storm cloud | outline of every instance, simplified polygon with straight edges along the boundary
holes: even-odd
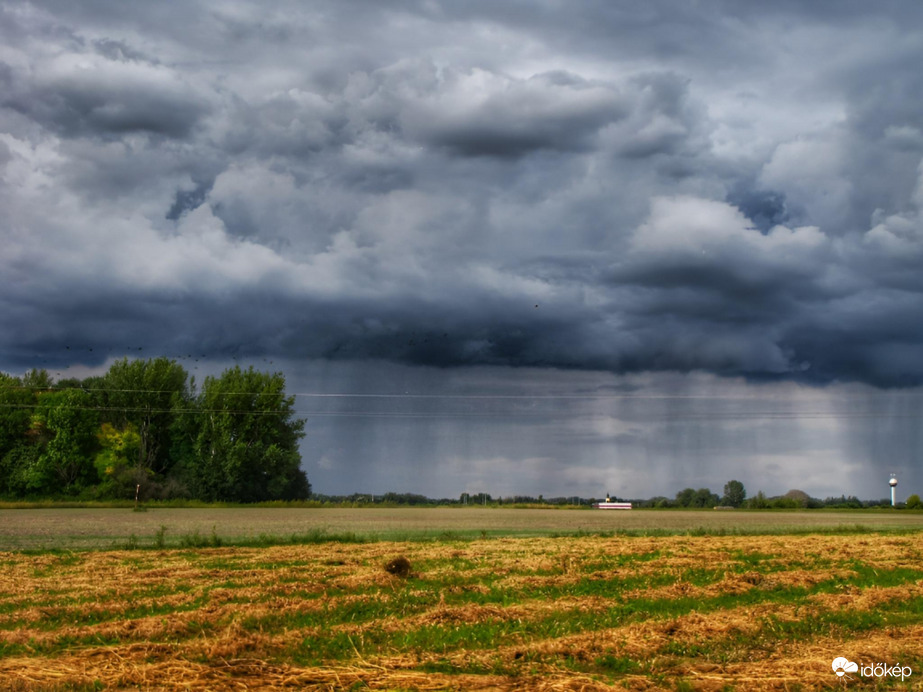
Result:
[[[705,4],[693,15],[659,2],[642,11],[609,3],[564,10],[554,4],[337,3],[276,8],[197,3],[131,9],[105,4],[9,3],[0,18],[5,46],[0,54],[5,299],[3,313],[5,350],[15,366],[37,351],[62,356],[65,345],[124,341],[178,354],[188,342],[206,342],[214,352],[333,358],[377,358],[432,365],[503,364],[635,371],[700,369],[731,375],[856,379],[888,385],[920,383],[921,305],[923,111],[916,102],[920,43],[914,3],[841,13]]]
[[[186,3],[127,8],[118,3],[13,3],[0,13],[0,158],[4,293],[0,308],[7,367],[29,365],[37,352],[56,363],[81,346],[89,363],[123,342],[174,355],[203,342],[212,353],[391,360],[412,364],[544,366],[615,371],[702,370],[728,375],[911,385],[922,381],[923,204],[920,10],[914,2],[869,6],[700,3],[695,11],[670,4],[579,3],[327,3],[281,5]]]
[[[915,2],[575,2],[282,2],[46,2],[4,2],[0,15],[0,369],[97,367],[119,356],[169,355],[188,363],[283,362],[301,390],[329,366],[346,392],[360,392],[341,368],[351,363],[367,384],[378,367],[396,382],[471,381],[536,379],[541,392],[580,394],[557,380],[563,371],[577,384],[598,380],[615,387],[755,387],[812,402],[807,385],[829,393],[856,385],[881,411],[895,407],[874,388],[915,388],[923,381],[923,6]],[[910,440],[897,454],[904,469],[921,441],[904,427],[891,436],[871,427],[848,444],[805,422],[799,457],[759,426],[694,428],[680,421],[660,428],[628,404],[589,411],[560,425],[553,410],[522,429],[546,431],[543,445],[503,446],[514,425],[492,428],[482,445],[424,438],[406,448],[443,446],[436,464],[445,474],[517,468],[515,488],[542,490],[543,479],[582,493],[616,447],[634,475],[624,488],[644,488],[644,470],[655,457],[675,466],[691,455],[682,479],[725,474],[704,465],[711,450],[739,449],[768,484],[808,458],[831,465],[841,450],[868,450],[870,457],[887,457],[871,438]],[[369,457],[386,437],[338,418],[315,433],[308,473],[335,486],[333,467]]]

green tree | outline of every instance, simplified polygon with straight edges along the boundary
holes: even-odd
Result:
[[[95,435],[98,423],[98,415],[88,394],[78,390],[42,392],[39,396],[30,432],[41,450],[27,475],[27,489],[46,494],[76,491],[97,480],[92,456],[96,442]]]
[[[28,452],[30,445],[27,437],[36,398],[31,389],[25,387],[20,379],[0,372],[0,495],[21,495],[25,490],[23,469],[31,465],[32,461]]]
[[[923,508],[923,502],[918,494],[911,494],[907,499],[905,505],[907,509],[918,509]]]
[[[764,493],[760,490],[755,496],[750,498],[747,502],[747,506],[752,509],[766,509],[769,505],[768,501]]]
[[[171,441],[171,426],[175,409],[183,407],[190,399],[188,375],[182,366],[172,360],[162,357],[151,360],[130,360],[124,358],[112,364],[104,378],[102,391],[96,393],[103,408],[108,410],[106,418],[116,429],[123,430],[130,425],[137,432],[139,439],[133,462],[137,469],[159,475],[167,473],[172,465],[170,453]]]
[[[0,479],[0,492],[9,492],[9,482],[17,473],[11,460],[13,457],[20,459],[24,458],[20,450],[7,460],[7,456],[30,442],[29,432],[32,424],[32,419],[39,394],[51,388],[51,380],[46,371],[33,369],[20,378],[13,377],[4,373],[0,373],[0,469],[3,473]]]
[[[22,381],[22,385],[28,389],[32,390],[36,394],[44,390],[49,390],[54,386],[51,378],[47,371],[43,369],[32,369],[23,376]]]
[[[304,422],[294,418],[294,397],[287,397],[284,392],[285,380],[281,373],[268,374],[235,366],[217,378],[207,377],[197,400],[198,424],[192,447],[194,453],[188,463],[187,476],[195,495],[205,500],[250,501],[306,498],[310,493],[310,486],[300,464],[298,442],[304,435]]]
[[[31,480],[37,476],[35,470],[38,466],[41,448],[35,444],[23,443],[13,448],[5,455],[0,463],[0,486],[4,495],[21,498],[30,494]]]
[[[731,480],[724,486],[722,503],[727,506],[738,507],[742,506],[746,498],[746,491],[744,485],[739,481],[735,480]]]
[[[713,507],[720,502],[720,498],[709,489],[705,488],[700,488],[695,493],[693,504],[693,506],[700,508]]]
[[[680,507],[690,507],[694,505],[696,495],[696,491],[692,488],[686,488],[676,494],[676,504]]]
[[[148,469],[137,466],[138,452],[141,443],[140,436],[134,426],[130,422],[121,431],[108,422],[102,424],[96,435],[101,450],[95,456],[94,463],[97,474],[101,481],[99,491],[100,495],[128,499],[134,498],[138,485],[149,486],[152,472]]]

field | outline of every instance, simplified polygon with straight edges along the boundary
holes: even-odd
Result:
[[[388,540],[466,538],[612,532],[633,533],[764,533],[822,531],[902,531],[923,530],[923,512],[901,511],[761,511],[718,512],[710,510],[616,511],[549,509],[519,510],[475,507],[459,508],[175,508],[155,507],[142,513],[125,509],[0,509],[0,550],[109,548],[125,546],[133,535],[139,545],[153,545],[154,536],[161,531],[161,545],[178,546],[190,543],[183,538],[216,536],[227,543],[275,542],[301,536],[341,535]]]
[[[779,523],[779,514],[744,514],[763,535],[588,535],[589,525],[573,525],[576,535],[551,535],[564,529],[549,518],[533,521],[545,535],[480,536],[478,515],[467,516],[465,525],[431,524],[411,539],[358,542],[358,525],[327,523],[346,540],[328,541],[320,534],[293,545],[155,548],[158,538],[132,522],[154,520],[148,528],[164,526],[165,511],[108,510],[135,527],[137,550],[0,552],[0,678],[12,690],[179,689],[260,689],[669,690],[921,689],[923,668],[923,533],[906,530],[914,515],[903,514],[894,530],[861,531],[855,526],[880,516],[869,514],[830,524],[819,533],[805,533],[807,519],[831,515],[800,514],[802,525]],[[913,669],[905,681],[852,673],[852,680],[835,676],[830,663],[839,655],[863,665],[881,663]],[[555,521],[584,521],[627,522],[629,513],[571,512]],[[496,510],[492,525],[528,520],[532,511]],[[637,513],[633,521],[669,523],[678,513]],[[182,525],[195,532],[211,542],[212,523]],[[459,538],[466,531],[477,531],[477,538]],[[410,530],[389,525],[379,532]],[[370,510],[352,510],[362,520]]]

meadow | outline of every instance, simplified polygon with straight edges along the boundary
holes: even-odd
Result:
[[[0,550],[47,549],[95,549],[137,545],[154,545],[154,536],[161,535],[157,547],[184,546],[213,535],[226,544],[264,544],[286,542],[309,542],[317,538],[336,537],[358,540],[413,540],[515,536],[524,537],[582,533],[666,534],[677,533],[701,534],[896,531],[923,530],[923,512],[880,510],[742,511],[725,512],[709,510],[653,510],[603,511],[588,509],[517,509],[484,507],[378,508],[221,507],[187,508],[153,506],[137,513],[128,508],[80,508],[0,509]]]
[[[636,513],[630,520],[647,524],[593,534],[587,522],[628,522],[630,513],[575,512],[495,510],[492,525],[532,520],[544,535],[480,534],[481,508],[463,524],[431,524],[403,540],[386,540],[384,533],[409,529],[387,523],[376,529],[326,519],[329,532],[297,533],[284,545],[180,546],[131,524],[138,537],[116,549],[9,551],[0,553],[0,678],[12,690],[215,689],[713,690],[921,689],[923,668],[923,534],[909,527],[913,514],[864,530],[856,518],[832,513],[830,523],[812,527],[804,522],[817,515],[801,513],[802,523],[775,513],[725,513],[715,530],[669,534],[677,512]],[[835,676],[830,663],[840,655],[858,663],[909,667],[910,677]],[[210,516],[200,527],[203,544],[228,542],[232,534],[211,533]],[[107,510],[145,521],[165,511]],[[372,510],[351,510],[363,521]],[[860,513],[865,523],[880,515]]]

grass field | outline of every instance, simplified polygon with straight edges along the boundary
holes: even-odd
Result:
[[[888,687],[909,688],[923,678],[923,540],[917,535],[797,536],[505,538],[469,541],[345,544],[332,542],[301,546],[28,554],[3,553],[0,586],[0,677],[14,690],[138,688],[263,689],[282,687],[325,689],[471,689],[602,690],[608,688],[702,690],[833,689],[842,685],[829,664],[838,655],[859,662],[911,666],[911,678]],[[383,567],[397,556],[409,560],[410,574],[389,574]]]
[[[515,525],[534,516],[532,531],[588,531],[579,521],[627,522],[631,513],[480,510],[461,519],[466,509],[447,514],[462,523],[433,524],[404,541],[343,542],[322,540],[292,545],[0,553],[0,688],[14,690],[235,689],[702,690],[922,689],[923,671],[923,534],[903,524],[879,523],[880,531],[858,532],[856,517],[832,521],[810,534],[804,520],[828,515],[795,513],[803,522],[776,514],[734,514],[736,522],[749,516],[753,530],[778,532],[761,535],[540,535],[460,539],[444,531],[477,532],[484,517]],[[913,670],[904,681],[852,673],[853,680],[837,678],[830,664],[839,655],[863,665],[883,663]],[[708,513],[636,513],[632,530],[669,529],[672,521]],[[406,527],[330,523],[331,530],[386,534]],[[137,513],[123,509],[110,516],[145,521],[165,510]],[[142,548],[159,541],[132,523]],[[371,510],[351,510],[354,522],[369,521]],[[113,519],[112,538],[126,526]],[[842,533],[829,532],[837,524],[850,527]]]
[[[635,533],[760,533],[822,531],[904,531],[923,530],[923,512],[879,510],[841,511],[752,511],[718,512],[710,510],[629,511],[481,508],[174,508],[155,507],[141,513],[125,509],[0,509],[0,550],[107,548],[125,546],[133,539],[136,545],[152,545],[159,532],[162,546],[196,545],[195,539],[215,536],[225,543],[281,542],[297,536],[311,538],[326,535],[349,535],[358,539],[421,539],[472,538],[498,536],[544,536],[563,534],[612,532]]]

